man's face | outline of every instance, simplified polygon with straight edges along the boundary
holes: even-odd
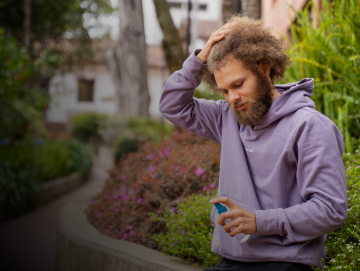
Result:
[[[242,61],[235,59],[231,59],[223,66],[214,72],[215,79],[217,83],[218,88],[222,93],[229,105],[237,120],[241,125],[254,127],[268,111],[272,102],[272,89],[274,88],[268,77],[266,77],[264,73],[260,72],[256,74],[244,67]]]

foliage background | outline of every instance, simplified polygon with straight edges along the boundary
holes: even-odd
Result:
[[[316,104],[316,109],[330,118],[338,127],[343,135],[345,152],[351,153],[355,150],[360,148],[360,115],[358,110],[360,103],[360,79],[359,75],[360,69],[360,37],[359,33],[360,27],[360,0],[338,1],[330,1],[321,0],[321,13],[310,0],[305,8],[297,14],[296,21],[291,27],[291,34],[292,40],[286,40],[290,45],[288,52],[292,65],[288,70],[284,82],[291,82],[298,81],[305,77],[313,77],[315,81],[315,90],[312,98]],[[318,28],[314,28],[311,14],[316,12],[319,19]]]

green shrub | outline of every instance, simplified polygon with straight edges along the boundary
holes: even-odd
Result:
[[[287,70],[286,76],[283,82],[291,82],[300,80],[305,77],[313,77],[315,81],[315,90],[312,98],[315,102],[317,110],[323,113],[336,123],[343,135],[345,152],[353,152],[352,138],[360,138],[360,115],[358,110],[360,103],[360,54],[360,16],[360,0],[338,1],[321,0],[322,8],[320,13],[310,0],[303,10],[297,13],[297,19],[291,27],[291,33],[292,41],[288,40],[290,47],[287,52],[293,65]],[[319,18],[319,28],[313,28],[310,13],[310,8],[312,14],[317,13]]]
[[[210,219],[210,211],[212,206],[209,202],[210,199],[216,197],[216,193],[210,193],[206,195],[192,195],[177,205],[177,211],[167,208],[163,218],[158,218],[155,214],[151,214],[152,219],[155,221],[163,221],[166,223],[167,233],[161,233],[153,235],[152,238],[158,242],[162,247],[163,252],[166,254],[174,255],[199,264],[205,267],[210,267],[215,265],[221,261],[222,257],[217,254],[211,252],[211,244],[213,229],[214,227]]]
[[[44,57],[38,59],[36,63],[32,62],[31,56],[27,49],[19,47],[14,38],[9,38],[9,36],[4,30],[0,28],[0,138],[8,140],[13,143],[29,138],[34,139],[45,134],[46,130],[43,121],[43,113],[47,104],[49,103],[50,98],[45,89],[41,88],[35,80],[40,76],[44,69],[49,72],[53,71],[58,66],[60,59],[57,55],[51,58],[44,53]]]
[[[43,141],[38,138],[38,144],[29,144],[24,142],[16,145],[10,145],[0,146],[0,161],[4,162],[8,161],[12,163],[17,163],[18,165],[28,169],[30,174],[35,177],[41,182],[49,180],[68,174],[70,162],[70,152],[68,147],[64,143],[55,141]]]
[[[87,143],[97,143],[101,142],[101,137],[99,133],[100,126],[105,122],[108,117],[107,115],[94,112],[88,112],[84,113],[81,113],[72,117],[70,123],[71,121],[71,135],[76,139],[82,142]]]
[[[13,161],[0,161],[0,218],[9,218],[29,210],[35,206],[40,184],[39,180],[32,174],[30,166],[27,164],[23,165]]]
[[[45,142],[39,139],[34,144],[24,143],[16,145],[6,145],[0,146],[0,216],[11,217],[21,213],[30,209],[36,205],[39,189],[42,183],[78,171],[82,172],[85,176],[90,173],[92,164],[90,151],[85,145],[77,142],[67,142],[49,141]]]
[[[135,138],[132,138],[124,137],[120,140],[119,140],[116,146],[115,155],[115,161],[117,162],[123,157],[127,154],[132,152],[136,152],[138,149],[139,141],[140,143],[139,139]]]
[[[87,177],[91,172],[92,164],[91,153],[88,147],[82,143],[78,142],[66,142],[66,146],[67,145],[70,152],[70,161],[69,165],[68,170],[69,173],[74,172],[79,172],[83,173],[84,177]]]

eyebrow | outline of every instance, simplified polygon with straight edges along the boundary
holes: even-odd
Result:
[[[229,86],[232,86],[235,82],[240,80],[244,80],[244,77],[240,77],[238,78],[232,82]],[[217,88],[217,90],[222,91],[227,89],[220,88]]]

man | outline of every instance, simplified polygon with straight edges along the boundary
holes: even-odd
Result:
[[[326,234],[342,225],[346,219],[347,205],[345,172],[341,157],[342,153],[342,137],[336,126],[328,118],[317,111],[310,97],[313,92],[313,79],[304,79],[298,82],[281,85],[274,85],[272,80],[282,77],[290,61],[283,51],[280,43],[260,22],[238,16],[234,16],[229,23],[213,33],[203,50],[197,50],[184,62],[183,69],[174,73],[167,81],[160,102],[160,110],[165,117],[178,126],[222,144],[218,197],[210,203],[224,203],[229,211],[218,215],[214,206],[211,212],[211,218],[215,225],[212,243],[212,251],[224,257],[218,265],[207,270],[309,270],[313,267],[322,267],[321,259],[325,257],[325,244]],[[193,98],[194,90],[200,83],[200,79],[206,82],[211,88],[221,92],[226,101],[221,100],[217,102]],[[241,245],[237,239],[238,233],[250,234],[250,239]],[[223,222],[227,219],[232,219],[227,223]]]

